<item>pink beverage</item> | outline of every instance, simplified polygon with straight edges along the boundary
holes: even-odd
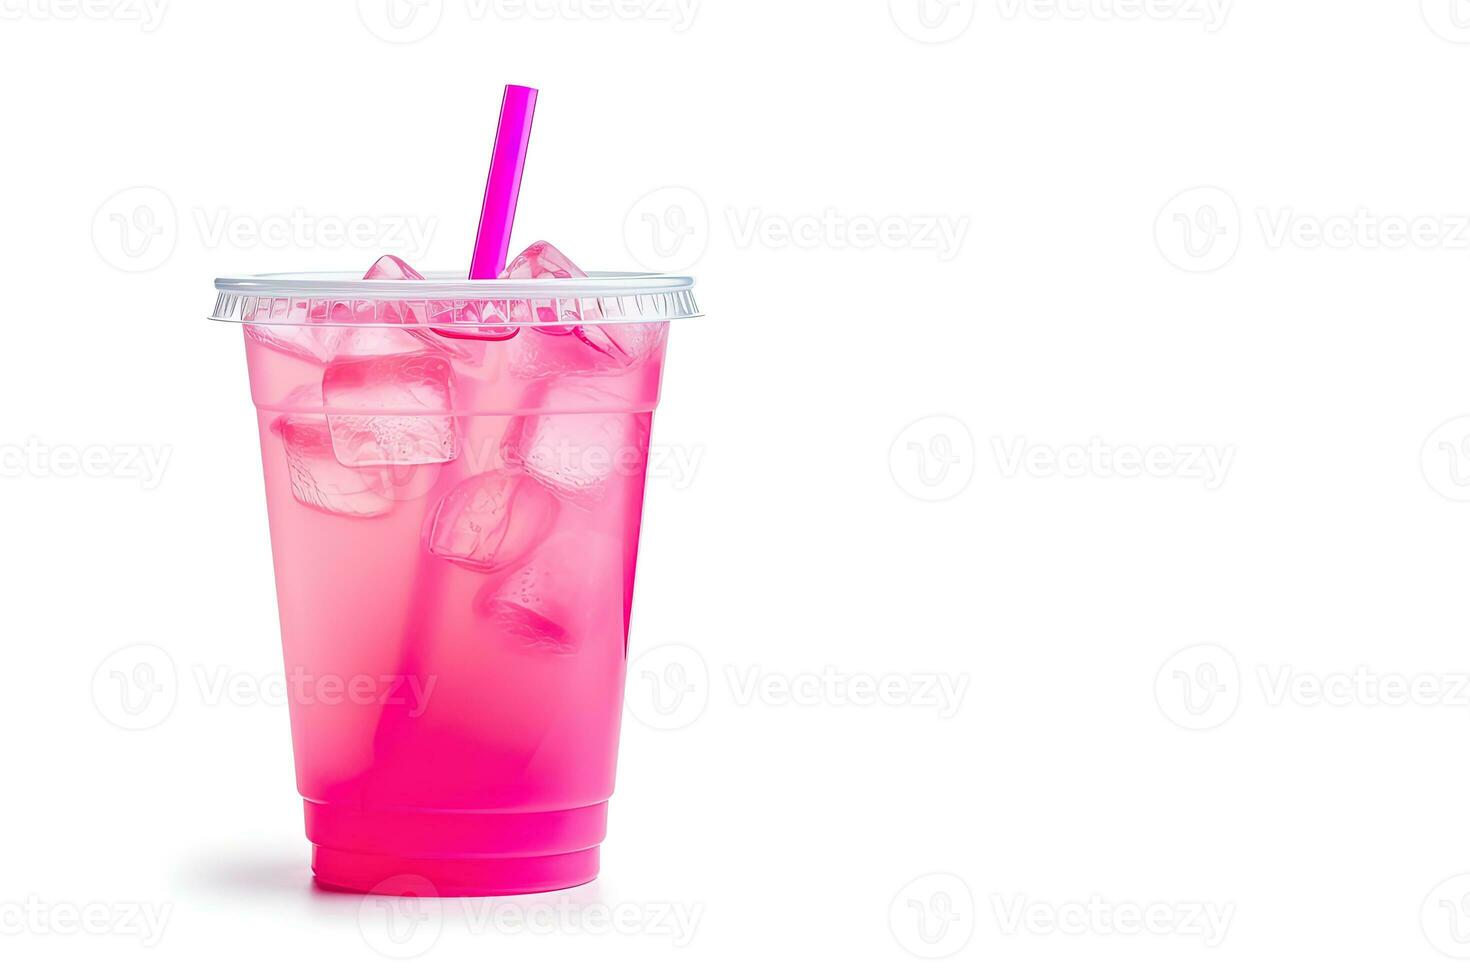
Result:
[[[424,278],[389,256],[363,279],[348,274],[220,280],[214,319],[243,323],[252,396],[257,408],[288,686],[296,770],[318,882],[356,892],[430,887],[442,895],[512,894],[569,887],[595,878],[613,784],[650,424],[658,393],[669,321],[697,315],[687,278],[582,273],[554,249],[540,242],[514,260],[503,279]]]

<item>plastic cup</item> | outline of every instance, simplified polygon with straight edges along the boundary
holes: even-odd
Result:
[[[466,281],[461,273],[411,281],[373,280],[347,272],[220,279],[213,319],[243,324],[251,392],[258,416],[296,768],[316,878],[327,887],[368,893],[423,879],[440,895],[509,895],[570,887],[595,878],[614,776],[650,424],[658,395],[669,321],[697,316],[688,278],[599,273],[580,279]]]

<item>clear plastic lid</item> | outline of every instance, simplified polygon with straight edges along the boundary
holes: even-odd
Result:
[[[690,319],[701,315],[694,301],[691,277],[596,271],[580,278],[469,280],[464,272],[429,272],[422,280],[363,279],[359,271],[273,274],[214,280],[218,294],[210,320],[237,323],[292,323],[319,326],[409,326],[416,324],[532,324],[553,321],[565,324],[642,323]]]

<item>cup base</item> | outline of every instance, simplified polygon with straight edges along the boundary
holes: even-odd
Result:
[[[599,846],[606,832],[606,803],[557,811],[511,813],[417,809],[370,810],[306,800],[306,834],[313,844],[312,869],[319,885],[331,890],[376,894],[459,897],[514,895],[566,889],[594,880],[599,870]]]
[[[476,897],[527,894],[564,889],[591,882],[599,870],[599,847],[565,854],[515,858],[476,858],[442,859],[354,853],[313,845],[312,867],[318,886],[335,891],[421,897]]]

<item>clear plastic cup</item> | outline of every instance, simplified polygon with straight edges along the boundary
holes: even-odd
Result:
[[[596,273],[586,278],[467,281],[462,276],[432,275],[421,281],[372,280],[345,273],[221,279],[213,319],[243,324],[251,390],[258,415],[286,670],[296,770],[317,879],[325,886],[356,891],[390,890],[393,882],[424,880],[441,895],[513,894],[569,887],[595,878],[614,775],[650,424],[658,395],[669,321],[697,316],[689,278]]]

